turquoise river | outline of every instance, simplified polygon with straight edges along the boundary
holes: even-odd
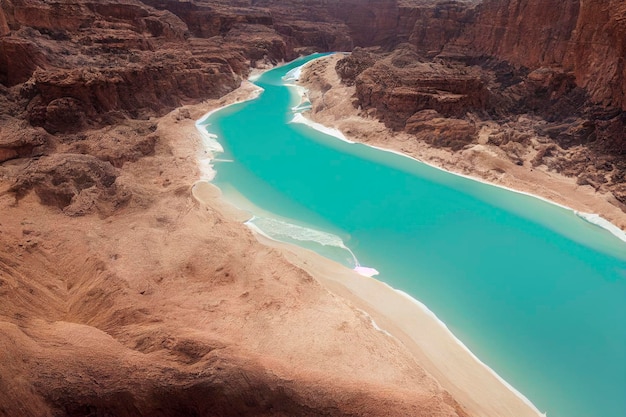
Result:
[[[626,243],[604,229],[582,219],[572,211],[544,201],[442,171],[400,155],[341,140],[293,120],[301,97],[296,88],[283,78],[291,70],[320,55],[313,55],[266,72],[255,83],[265,91],[256,99],[223,108],[200,122],[224,149],[213,162],[216,172],[215,183],[229,200],[257,216],[251,221],[271,237],[305,246],[352,268],[357,261],[380,272],[377,278],[417,298],[431,309],[471,351],[550,417],[626,417]]]

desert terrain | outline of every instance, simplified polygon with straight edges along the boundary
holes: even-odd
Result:
[[[551,1],[319,0],[202,0],[187,1],[165,0],[2,0],[0,8],[0,353],[0,416],[188,416],[192,415],[309,416],[327,415],[500,416],[537,415],[446,336],[432,318],[412,322],[400,319],[421,310],[414,303],[400,303],[394,291],[305,251],[262,239],[242,224],[247,216],[222,200],[218,189],[200,180],[199,158],[204,156],[195,121],[210,110],[248,98],[254,89],[245,81],[251,73],[315,51],[354,51],[339,67],[339,61],[315,63],[305,80],[315,107],[309,116],[366,143],[400,151],[444,168],[534,193],[585,212],[598,212],[624,229],[626,196],[625,5],[620,1]],[[472,372],[483,372],[477,385]],[[475,396],[472,389],[490,398]]]

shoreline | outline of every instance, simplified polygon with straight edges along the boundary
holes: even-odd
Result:
[[[333,293],[347,300],[367,315],[375,329],[400,342],[412,352],[418,363],[440,383],[458,401],[473,415],[484,417],[528,417],[532,416],[545,417],[546,413],[541,412],[529,399],[483,362],[424,304],[410,295],[373,277],[368,277],[304,248],[275,240],[260,232],[255,230],[256,238],[265,245],[281,250],[293,264],[309,272]]]
[[[247,79],[242,84],[236,91],[244,91],[245,96],[239,97],[232,102],[211,110],[207,112],[201,117],[195,121],[195,127],[200,136],[200,141],[203,148],[198,150],[198,164],[201,174],[200,180],[211,181],[215,178],[215,171],[213,168],[212,162],[216,160],[214,153],[223,152],[223,149],[216,136],[207,132],[202,126],[210,116],[216,112],[228,107],[248,101],[257,98],[263,92],[262,88],[255,85]]]
[[[335,262],[305,248],[275,240],[259,231],[252,225],[246,224],[258,241],[267,246],[280,250],[292,264],[306,271],[313,276],[326,288],[363,312],[370,318],[373,327],[393,338],[409,349],[417,362],[447,390],[474,416],[517,417],[545,416],[529,400],[474,355],[448,328],[440,319],[422,303],[409,295],[388,285]],[[218,187],[201,178],[193,187],[194,191],[201,182],[217,190],[208,194],[210,200],[219,199],[223,210],[242,212],[224,200]],[[202,137],[201,124],[210,114],[235,103],[230,103],[207,113],[194,125]],[[207,205],[209,200],[194,192],[194,198]],[[403,307],[402,313],[398,314],[398,305]],[[428,329],[424,338],[424,326]],[[255,98],[253,93],[247,97]]]
[[[580,211],[574,208],[549,199],[543,196],[489,181],[483,178],[449,170],[432,162],[415,157],[390,148],[367,144],[351,140],[344,135],[340,130],[327,127],[308,118],[303,113],[296,113],[290,123],[300,123],[350,144],[362,144],[381,151],[390,153],[410,159],[446,173],[519,194],[538,199],[542,201],[572,212],[583,220],[588,222],[609,232],[620,240],[626,243],[626,231],[603,217],[597,213],[589,213]]]
[[[345,87],[334,72],[334,64],[340,57],[333,55],[308,63],[309,67],[303,69],[299,85],[307,87],[313,110],[304,112],[299,121],[349,143],[360,143],[384,151],[406,157],[451,174],[532,197],[568,210],[589,223],[606,230],[619,239],[626,242],[626,214],[610,201],[613,197],[597,193],[590,186],[578,186],[573,179],[551,171],[517,166],[503,156],[496,154],[498,148],[482,144],[474,144],[466,150],[456,152],[415,141],[408,133],[392,131],[377,120],[362,116],[359,111],[352,106],[351,99],[355,87]],[[323,93],[314,87],[323,82],[332,87]],[[317,126],[324,126],[323,131]],[[341,133],[335,136],[334,131]]]

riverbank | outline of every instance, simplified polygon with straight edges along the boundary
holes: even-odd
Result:
[[[375,330],[395,343],[400,343],[426,372],[434,377],[462,406],[471,416],[541,416],[531,403],[483,364],[449,332],[445,325],[434,316],[425,306],[403,293],[395,290],[382,282],[362,276],[357,273],[307,250],[287,244],[277,242],[257,233],[257,239],[265,245],[279,250],[290,262],[308,273],[334,294],[338,295],[349,305],[364,313]],[[201,181],[194,186],[193,190],[195,198],[204,204],[213,206],[220,201],[219,194],[212,185]]]
[[[622,230],[626,231],[626,213],[620,209],[620,203],[609,193],[598,193],[591,185],[578,185],[575,178],[565,176],[553,171],[549,171],[542,166],[533,167],[530,160],[524,161],[521,166],[509,159],[501,149],[494,145],[489,144],[489,134],[496,129],[487,123],[480,130],[478,142],[456,152],[445,148],[438,148],[418,140],[406,133],[393,131],[374,118],[354,107],[352,101],[356,88],[342,84],[334,66],[343,55],[335,54],[316,61],[303,68],[299,82],[308,89],[308,97],[312,105],[311,111],[305,113],[306,117],[325,126],[336,129],[341,132],[348,140],[398,152],[447,171],[474,178],[482,181],[539,197],[582,213],[596,213]]]
[[[262,236],[258,236],[259,241],[269,246],[280,249],[293,264],[305,270],[317,279],[329,290],[347,300],[350,304],[363,311],[370,319],[373,326],[379,331],[398,341],[409,350],[419,365],[435,378],[471,416],[534,417],[543,415],[529,400],[507,383],[471,353],[426,306],[404,293],[376,279],[366,277],[304,249],[272,240]]]
[[[297,386],[310,379],[329,382],[328,400],[335,403],[338,410],[331,412],[341,415],[346,409],[357,415],[440,415],[454,417],[503,415],[496,404],[493,412],[483,412],[493,405],[479,406],[480,412],[473,412],[474,405],[459,404],[455,395],[451,395],[425,368],[416,352],[420,351],[419,346],[407,347],[411,340],[404,341],[378,326],[383,322],[393,323],[398,317],[381,314],[370,303],[391,307],[404,304],[410,310],[417,307],[392,289],[305,249],[269,239],[244,225],[250,214],[240,210],[224,200],[219,189],[206,180],[200,179],[191,186],[191,194],[201,209],[218,218],[221,230],[213,232],[199,224],[208,239],[228,235],[225,256],[242,258],[235,266],[223,265],[224,270],[247,282],[238,291],[248,296],[230,301],[231,306],[221,313],[229,315],[231,326],[242,326],[240,333],[249,351],[259,358],[268,371],[292,380],[291,384]],[[186,106],[161,119],[158,130],[185,162],[178,165],[178,170],[196,174],[196,178],[210,178],[212,173],[206,170],[213,155],[206,147],[206,139],[198,122],[216,110],[258,95],[258,87],[245,81],[240,88],[222,99],[206,105]],[[251,298],[266,298],[260,307],[248,307]],[[435,329],[438,325],[425,314],[425,321]],[[381,290],[390,298],[375,301]],[[535,416],[517,411],[510,416]],[[361,398],[354,403],[353,392],[357,392]],[[246,264],[246,258],[250,263],[249,267],[237,268]],[[423,330],[417,332],[428,339]],[[435,340],[432,345],[441,348]]]

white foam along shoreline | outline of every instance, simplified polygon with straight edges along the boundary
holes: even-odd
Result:
[[[212,110],[206,113],[199,119],[195,122],[195,126],[201,137],[202,147],[202,152],[198,156],[198,163],[201,174],[200,180],[212,181],[215,176],[215,171],[213,168],[213,162],[218,160],[215,157],[215,153],[222,153],[224,149],[217,139],[217,136],[208,132],[204,126],[208,126],[205,121],[212,115],[221,110],[237,104],[256,99],[263,91],[261,87],[251,84],[255,87],[251,92],[244,100],[231,103]]]
[[[318,123],[312,121],[303,116],[302,113],[295,113],[293,119],[288,123],[297,123],[304,124],[316,130],[326,134],[337,138],[345,142],[353,144],[356,142],[351,141],[344,136],[342,132],[337,129],[331,128]]]
[[[577,216],[586,221],[594,225],[602,228],[607,230],[619,239],[626,242],[626,232],[609,221],[599,215],[600,214],[586,213],[582,212],[571,209]]]
[[[300,109],[303,105],[303,101],[308,101],[307,94],[308,90],[304,87],[294,83],[300,79],[303,67],[316,60],[312,60],[307,63],[293,69],[283,76],[283,80],[286,86],[289,88],[295,89],[296,93],[301,99],[301,103],[291,109],[295,113],[290,123],[298,123],[306,125],[316,130],[349,143],[356,143],[345,137],[345,136],[340,130],[328,127],[313,121],[303,116],[302,111],[305,111],[309,109]]]
[[[526,196],[532,197],[572,212],[580,218],[594,225],[606,230],[622,241],[626,243],[626,232],[614,224],[597,214],[580,212],[568,206],[561,204],[538,195],[490,182],[481,178],[455,172],[447,170],[430,162],[422,160],[392,149],[366,144],[361,145],[372,147],[381,151],[393,153],[400,156],[408,158],[444,172],[495,187]]]
[[[244,100],[232,103],[219,107],[208,112],[195,122],[195,126],[201,136],[203,152],[198,158],[198,163],[200,168],[201,176],[200,180],[211,181],[215,178],[215,171],[213,167],[213,162],[218,161],[233,162],[229,160],[221,160],[215,157],[215,153],[220,153],[224,151],[222,145],[219,143],[217,135],[209,133],[206,128],[206,120],[215,113],[236,104],[256,99],[264,90],[260,87],[253,84],[255,88]],[[334,246],[348,251],[354,259],[355,265],[354,270],[360,274],[366,276],[371,277],[379,273],[376,269],[360,265],[359,261],[354,254],[337,235],[303,227],[276,219],[266,218],[267,221],[274,221],[290,227],[294,230],[304,230],[308,233],[316,234],[322,237],[322,239],[304,238],[288,235],[295,240],[316,242],[324,246]],[[279,241],[266,233],[258,226],[253,222],[260,217],[254,216],[244,223],[256,232],[261,234],[271,240]],[[297,76],[299,77],[302,66],[295,68]],[[303,92],[307,91],[303,87],[292,85]],[[254,79],[258,79],[262,74],[262,73],[255,74]],[[319,125],[320,128],[326,129],[323,125]],[[253,77],[250,77],[248,81],[252,81]],[[341,134],[337,129],[336,133]]]
[[[530,193],[526,191],[522,191],[502,185],[493,183],[477,177],[447,170],[429,162],[414,157],[395,150],[367,144],[361,144],[376,149],[380,151],[393,153],[397,155],[405,157],[453,175],[495,187],[515,193],[535,198],[542,201],[572,212],[583,220],[594,225],[606,230],[622,241],[626,243],[626,232],[598,214],[590,213],[584,213],[573,208],[556,202],[536,194]]]
[[[496,372],[482,361],[459,339],[453,333],[442,320],[437,317],[435,313],[429,310],[427,306],[404,291],[393,288],[388,284],[382,281],[382,284],[386,286],[403,297],[407,299],[419,308],[423,312],[436,322],[449,336],[460,347],[477,363],[493,376],[509,390],[521,400],[539,416],[545,417],[547,413],[542,413],[529,399],[504,379]]]
[[[396,154],[424,164],[444,172],[464,178],[519,194],[531,197],[559,207],[572,212],[577,216],[591,224],[606,230],[622,241],[626,243],[626,232],[598,214],[580,212],[571,207],[561,204],[538,195],[490,182],[481,178],[455,172],[447,170],[434,164],[416,158],[395,150],[367,144],[362,144],[382,151]]]
[[[354,271],[364,276],[371,277],[379,273],[376,269],[368,267],[361,266],[354,253],[345,244],[339,236],[319,230],[301,226],[295,224],[269,217],[261,217],[254,215],[249,219],[244,224],[257,233],[270,240],[283,243],[288,243],[280,239],[281,236],[301,242],[313,242],[323,246],[333,247],[343,249],[350,253],[355,264]],[[271,235],[268,228],[278,233]],[[266,223],[267,228],[263,228],[263,223]]]
[[[299,80],[303,68],[305,64],[302,65],[294,68],[287,72],[282,78],[285,82],[294,81],[295,81]]]
[[[247,223],[253,224],[258,228],[262,230],[267,230],[271,229],[273,233],[266,232],[266,235],[274,240],[280,241],[280,237],[284,237],[303,242],[313,242],[323,246],[334,247],[346,250],[350,253],[353,258],[356,265],[359,265],[356,257],[349,248],[346,247],[342,239],[337,235],[308,227],[301,226],[291,222],[285,221],[270,217],[262,217],[258,215],[254,215]]]

